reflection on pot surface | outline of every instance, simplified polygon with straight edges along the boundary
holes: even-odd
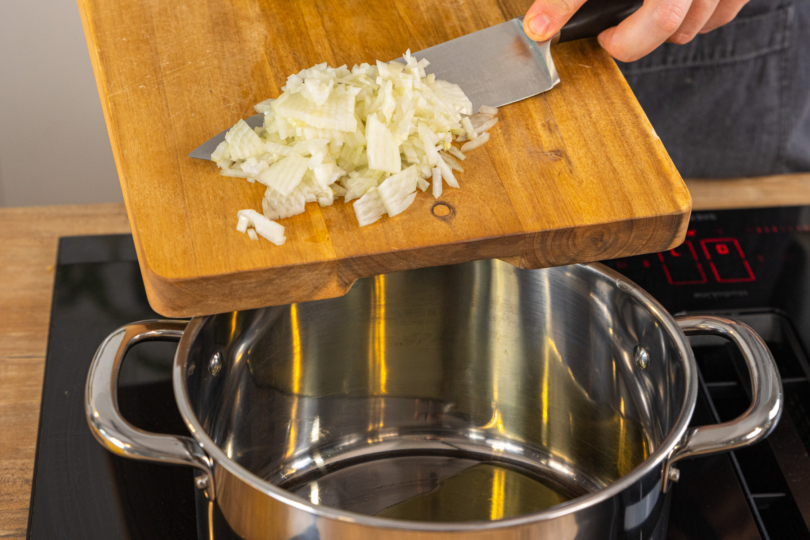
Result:
[[[667,485],[678,473],[670,467],[678,458],[743,446],[768,435],[781,411],[781,388],[768,350],[752,330],[724,319],[700,317],[673,319],[643,291],[599,265],[580,265],[528,272],[495,260],[471,263],[403,272],[361,280],[342,298],[195,318],[182,330],[177,323],[151,322],[126,326],[103,343],[89,376],[87,411],[97,437],[127,456],[189,463],[202,470],[197,482],[212,502],[210,520],[222,520],[240,537],[248,540],[357,539],[435,540],[461,536],[483,540],[549,537],[569,540],[604,536],[617,539],[659,538],[664,529]],[[172,374],[178,407],[194,438],[145,437],[115,417],[106,392],[128,343],[182,334]],[[697,393],[697,368],[683,332],[723,334],[736,342],[752,373],[754,404],[742,417],[726,425],[687,430]]]
[[[680,410],[684,382],[680,364],[669,359],[681,356],[662,335],[662,329],[632,297],[593,289],[581,272],[522,273],[506,265],[472,264],[382,276],[358,282],[349,295],[338,299],[220,315],[209,319],[198,343],[210,354],[221,353],[223,372],[213,376],[210,369],[194,371],[188,385],[192,402],[210,405],[197,411],[206,431],[231,459],[271,483],[316,503],[368,515],[425,521],[470,521],[495,520],[536,512],[611,484],[643,462],[662,441]],[[634,348],[641,343],[650,351],[650,366],[643,370],[633,362]]]

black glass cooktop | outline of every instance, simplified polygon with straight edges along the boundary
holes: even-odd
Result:
[[[778,362],[786,394],[786,411],[778,427],[767,441],[733,453],[681,462],[681,480],[674,486],[667,539],[810,539],[810,381],[806,345],[810,340],[810,206],[739,211],[698,212],[693,215],[685,244],[669,252],[606,262],[653,294],[671,313],[710,312],[736,317],[753,326],[767,342]],[[147,303],[130,236],[64,238],[60,241],[28,531],[31,540],[81,539],[178,540],[210,539],[204,514],[198,523],[192,472],[189,468],[138,462],[114,456],[102,448],[90,434],[83,412],[84,383],[92,355],[103,339],[118,326],[142,319],[157,317]],[[119,402],[123,415],[136,425],[151,431],[181,434],[186,432],[175,406],[170,381],[174,343],[148,343],[135,347],[124,361],[119,383]],[[735,417],[749,404],[746,372],[735,348],[713,338],[701,338],[693,343],[701,374],[701,393],[693,424],[709,424]]]

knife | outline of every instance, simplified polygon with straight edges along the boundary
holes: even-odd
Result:
[[[500,107],[548,91],[560,82],[550,51],[553,44],[597,36],[601,31],[614,26],[641,7],[643,0],[588,0],[573,16],[554,39],[540,43],[532,40],[523,32],[522,17],[413,53],[417,59],[427,58],[431,64],[426,68],[426,73],[434,73],[436,77],[460,85],[471,101],[475,112],[482,105]],[[210,161],[211,154],[225,137],[226,129],[191,152],[188,157]],[[264,113],[259,113],[245,120],[253,128],[263,125]]]

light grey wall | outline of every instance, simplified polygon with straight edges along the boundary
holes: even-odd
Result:
[[[69,0],[3,0],[0,21],[0,152],[0,206],[23,206],[61,204],[75,204],[123,201],[76,2]]]

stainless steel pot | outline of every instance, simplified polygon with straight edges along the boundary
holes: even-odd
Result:
[[[110,451],[131,458],[190,465],[200,470],[195,483],[209,499],[209,520],[222,520],[244,539],[516,539],[651,538],[661,530],[668,489],[679,473],[673,465],[680,459],[737,448],[764,439],[780,419],[783,390],[772,357],[762,340],[746,325],[715,317],[671,317],[655,300],[626,279],[597,263],[526,272],[496,260],[409,271],[362,280],[343,298],[196,318],[189,322],[147,321],[125,326],[109,336],[96,353],[86,386],[86,412],[93,434]],[[158,339],[180,340],[172,373],[176,402],[193,437],[150,434],[134,427],[121,417],[116,404],[116,378],[124,353],[137,342]],[[738,346],[750,370],[752,405],[740,418],[725,424],[688,429],[697,394],[697,368],[685,335],[710,334],[727,337]]]

